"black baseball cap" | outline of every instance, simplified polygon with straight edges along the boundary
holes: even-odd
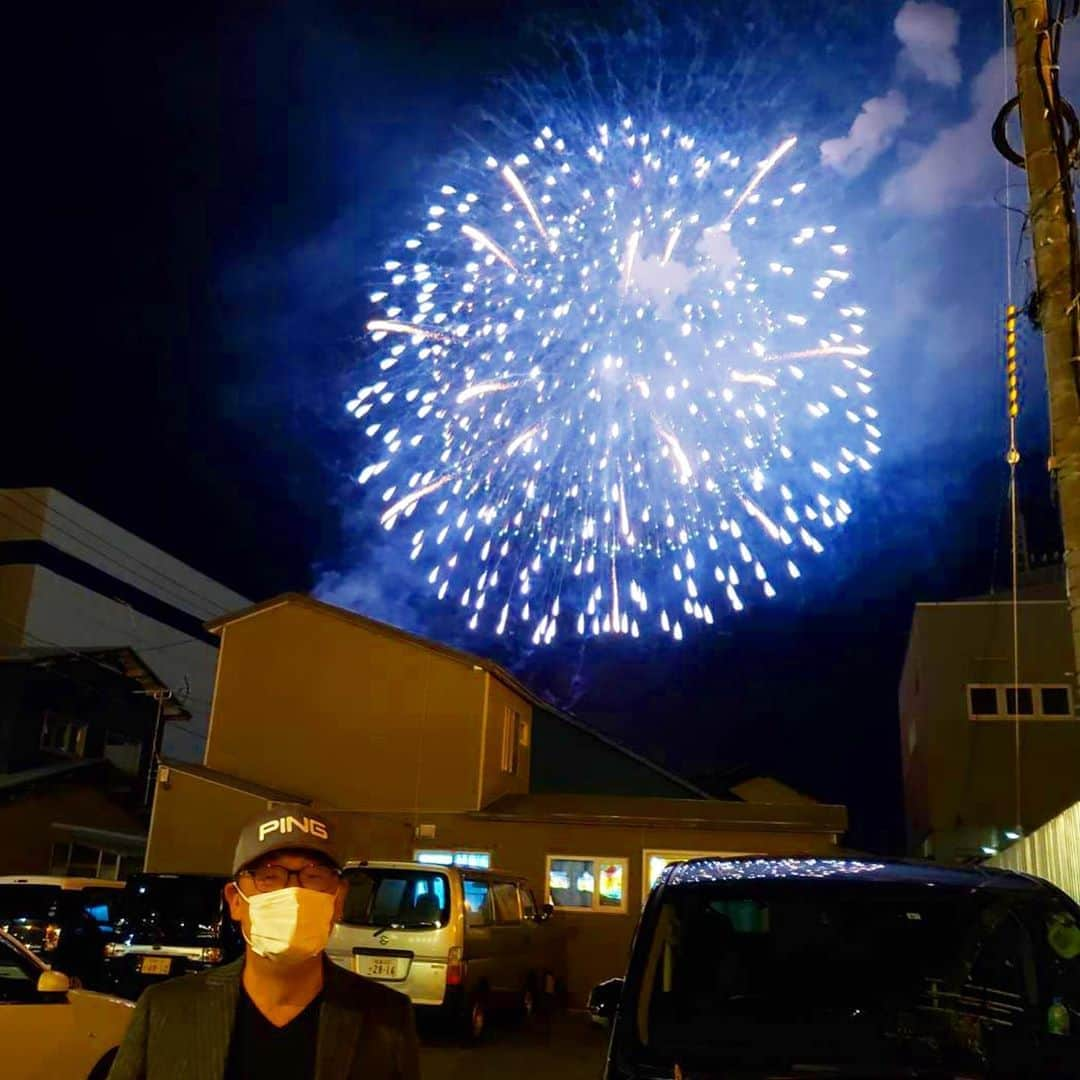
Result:
[[[324,815],[302,804],[276,804],[249,821],[241,830],[236,847],[233,862],[233,876],[252,863],[270,853],[283,850],[295,850],[317,854],[339,869],[343,866],[335,842],[335,828]]]

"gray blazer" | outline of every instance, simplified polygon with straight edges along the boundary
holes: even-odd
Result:
[[[107,1080],[222,1080],[237,1007],[244,959],[203,973],[166,981],[149,988],[141,997]],[[315,1075],[317,1080],[419,1080],[418,1051],[412,1005],[406,996],[347,971],[325,959],[325,982],[318,1026]]]

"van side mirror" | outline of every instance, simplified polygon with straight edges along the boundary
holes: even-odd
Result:
[[[42,972],[38,980],[36,990],[40,993],[45,994],[56,993],[54,994],[65,993],[72,989],[71,980],[63,973],[49,969]]]
[[[623,991],[624,979],[620,978],[612,978],[594,987],[590,993],[588,1001],[588,1010],[591,1020],[598,1025],[605,1027],[609,1026],[615,1015]]]
[[[537,922],[540,923],[544,922],[550,919],[554,912],[554,907],[551,903],[543,904],[535,916]]]

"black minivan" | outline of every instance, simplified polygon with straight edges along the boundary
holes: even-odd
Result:
[[[650,896],[637,931],[626,978],[597,986],[589,1003],[594,1018],[613,1017],[605,1079],[613,1080],[797,1077],[962,1077],[967,1078],[1080,1077],[1080,907],[1045,881],[1012,872],[887,860],[808,858],[696,859],[667,867]]]
[[[119,906],[113,938],[105,948],[105,986],[112,993],[135,1000],[148,985],[180,975],[199,972],[240,957],[244,945],[237,924],[232,921],[222,892],[228,877],[215,875],[145,873],[129,877]]]

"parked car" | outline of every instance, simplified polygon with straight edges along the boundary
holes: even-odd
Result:
[[[594,1017],[614,1013],[605,1080],[679,1075],[693,1078],[813,1075],[824,1077],[1079,1077],[1080,1073],[1080,907],[1044,881],[1009,872],[885,860],[826,858],[758,859],[695,860],[667,867],[650,895],[635,938],[626,979],[596,987],[589,1005]]]
[[[9,933],[49,965],[64,971],[67,975],[89,989],[101,989],[103,949],[112,934],[115,903],[121,895],[123,882],[92,878],[46,876],[0,876],[0,929]]]
[[[105,946],[105,986],[112,992],[135,1000],[147,986],[171,977],[199,972],[237,958],[244,949],[238,925],[231,919],[222,891],[229,878],[215,875],[172,874],[134,874],[127,882],[120,903],[112,941]]]
[[[344,871],[349,885],[343,919],[334,930],[327,952],[335,962],[366,977],[378,979],[408,995],[419,1009],[435,1011],[457,1024],[473,1040],[483,1035],[490,1010],[510,1007],[529,1015],[553,981],[547,928],[543,926],[552,912],[550,906],[539,908],[525,879],[497,872],[413,863],[374,862],[349,864]]]
[[[66,975],[43,964],[37,956],[10,935],[0,931],[0,1050],[4,1080],[104,1080],[133,1013],[132,1003],[75,987]]]

